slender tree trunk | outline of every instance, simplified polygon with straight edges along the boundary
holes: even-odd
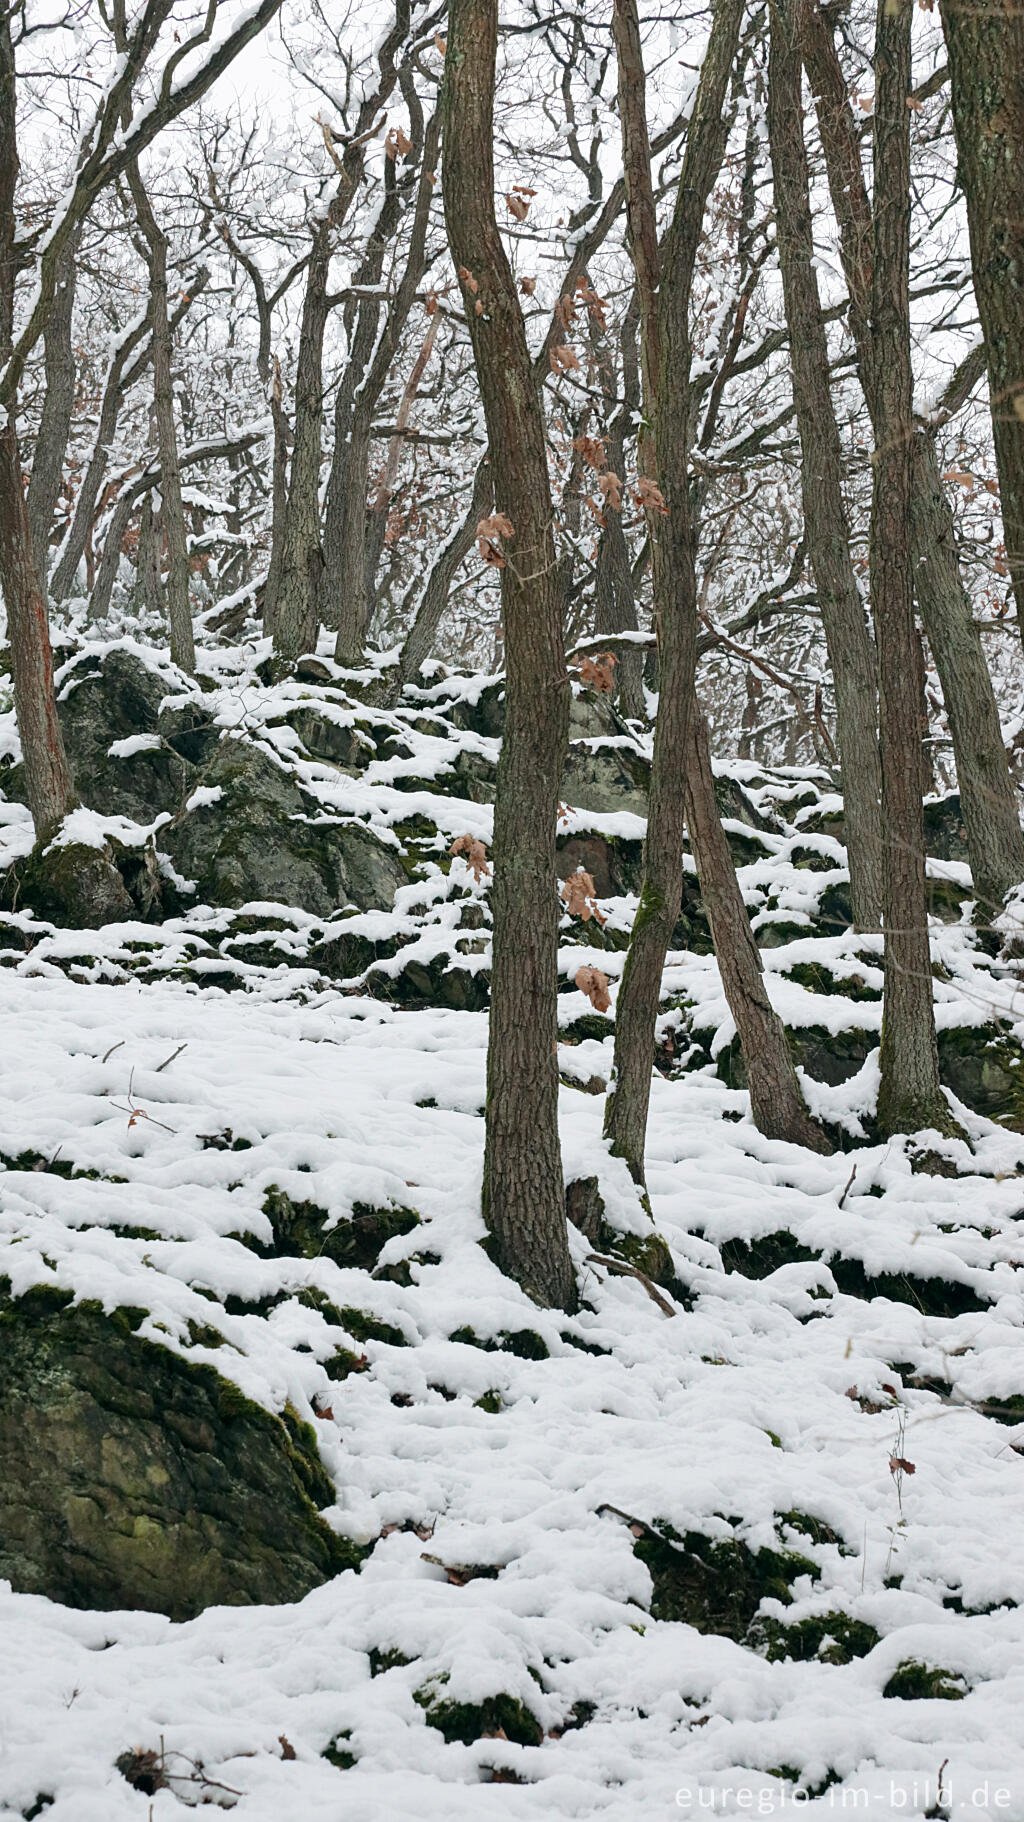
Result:
[[[37,842],[49,839],[76,801],[56,708],[46,600],[35,567],[19,450],[14,405],[0,415],[0,576],[8,622],[16,714],[24,761],[26,790]],[[0,363],[11,356],[16,269],[15,234],[15,196],[19,169],[15,69],[10,12],[0,13]]]
[[[391,697],[392,703],[397,701],[405,684],[415,679],[431,653],[448,600],[449,591],[456,573],[472,547],[480,519],[488,515],[493,503],[493,484],[489,460],[485,455],[478,464],[469,506],[463,519],[432,564],[399,655],[398,676]]]
[[[27,494],[27,507],[32,546],[40,582],[45,591],[49,562],[50,539],[61,483],[74,406],[76,371],[72,340],[72,324],[75,288],[75,246],[70,243],[61,259],[52,315],[46,327],[44,342],[45,390]]]
[[[878,1122],[884,1134],[935,1127],[949,1133],[954,1124],[940,1087],[927,916],[924,831],[922,733],[925,723],[923,666],[915,619],[910,534],[913,439],[913,398],[909,301],[910,197],[910,117],[912,0],[879,0],[876,31],[874,139],[874,229],[871,307],[875,387],[873,479],[870,538],[871,595],[878,643],[884,828],[886,844],[884,994]]]
[[[187,534],[182,495],[172,373],[172,334],[168,312],[167,239],[157,221],[136,163],[129,167],[129,183],[140,227],[148,248],[150,283],[150,324],[152,351],[154,408],[161,475],[161,514],[168,545],[168,567],[165,585],[172,662],[189,675],[195,674],[195,649],[189,589]]]
[[[700,887],[728,1005],[733,1016],[746,1067],[754,1123],[765,1136],[803,1145],[822,1153],[832,1150],[828,1140],[807,1111],[786,1039],[785,1028],[771,1005],[765,986],[761,958],[742,897],[727,838],[718,812],[706,719],[696,704],[691,719],[686,779],[686,816]]]
[[[76,802],[74,788],[57,715],[46,604],[35,569],[14,424],[9,417],[0,427],[0,574],[7,611],[16,712],[24,760],[26,793],[38,843],[49,839]]]
[[[620,512],[606,506],[595,568],[594,597],[594,633],[598,635],[640,630],[631,563]],[[609,428],[606,450],[608,468],[622,480],[625,475],[625,437],[627,421],[639,414],[641,395],[636,345],[638,310],[635,293],[622,324],[620,343],[622,358],[622,409],[616,412]],[[643,653],[627,646],[621,649],[615,676],[617,703],[621,713],[629,719],[643,720],[646,710],[643,688]],[[610,360],[600,360],[602,389],[610,405],[615,399],[615,389]]]
[[[1001,732],[993,688],[959,567],[950,510],[939,472],[932,435],[919,428],[915,439],[911,528],[915,591],[948,706],[958,704],[950,723],[974,884],[982,902],[998,903],[1022,877],[1020,819]],[[817,109],[831,197],[840,232],[840,251],[849,294],[849,320],[855,343],[862,386],[873,419],[877,408],[874,349],[870,328],[873,218],[861,167],[859,135],[830,26],[816,8],[801,0],[801,46]]]
[[[656,488],[648,510],[657,627],[660,695],[654,742],[641,894],[616,1005],[615,1058],[605,1117],[605,1135],[641,1185],[657,1016],[664,963],[681,906],[684,774],[696,657],[696,583],[689,492],[690,291],[706,203],[721,166],[727,138],[724,104],[739,39],[743,0],[720,0],[701,72],[672,219],[658,248],[645,105],[645,81],[636,0],[616,0],[613,23],[619,66],[619,106],[626,179],[627,225],[637,278],[645,400],[654,435],[641,439],[640,471]]]
[[[954,519],[939,470],[933,438],[927,429],[917,428],[913,444],[914,480],[911,505],[911,533],[915,588],[924,626],[942,685],[955,754],[962,810],[976,896],[987,915],[999,910],[1008,891],[1024,879],[1024,839],[990,674],[956,554]]]
[[[501,572],[506,670],[506,720],[497,780],[493,852],[493,946],[483,1205],[499,1264],[544,1304],[569,1308],[575,1297],[567,1237],[558,1125],[556,812],[567,742],[569,705],[543,415],[514,279],[494,218],[493,115],[498,0],[451,0],[443,90],[443,194],[449,241],[462,289],[491,447],[509,455],[494,469],[495,503],[513,529],[504,535],[505,565]]]
[[[264,636],[272,636],[275,628],[288,497],[288,425],[283,403],[283,388],[279,358],[274,356],[270,396],[273,428],[272,469],[272,504],[270,556],[264,592],[263,617]]]
[[[323,564],[321,551],[319,485],[323,396],[323,342],[328,313],[327,280],[331,254],[329,223],[325,220],[318,227],[313,238],[301,322],[295,393],[294,437],[289,485],[273,614],[274,650],[278,657],[289,663],[316,647],[318,624],[318,594]]]
[[[794,399],[802,452],[802,493],[807,542],[814,573],[836,697],[836,716],[854,925],[861,930],[879,927],[883,882],[875,657],[850,554],[849,529],[842,493],[842,451],[833,408],[828,346],[815,269],[807,159],[802,126],[802,66],[794,18],[786,0],[774,0],[771,10],[768,109],[778,247],[786,309]]]
[[[958,153],[958,172],[966,200],[975,293],[987,352],[990,400],[1007,558],[1015,598],[1020,636],[1024,639],[1024,254],[1024,11],[1010,0],[940,0],[949,63],[953,121]]]

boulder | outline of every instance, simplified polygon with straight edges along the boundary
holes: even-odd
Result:
[[[236,739],[223,740],[203,773],[203,788],[218,792],[217,798],[199,804],[172,827],[160,831],[159,844],[179,872],[196,883],[196,901],[234,909],[251,900],[268,900],[301,908],[316,916],[329,916],[339,905],[355,905],[361,910],[390,908],[396,888],[407,879],[396,852],[359,822],[325,821],[317,805],[306,797],[292,775],[259,747]]]
[[[69,1294],[40,1288],[22,1297],[0,1296],[0,1336],[5,1366],[0,1385],[0,1573],[18,1592],[37,1593],[75,1608],[143,1609],[184,1621],[211,1604],[242,1605],[296,1600],[360,1558],[358,1550],[330,1530],[317,1508],[334,1503],[335,1491],[317,1456],[313,1431],[292,1416],[272,1416],[206,1365],[194,1365],[134,1332],[142,1312],[103,1313],[97,1305],[71,1304]]]

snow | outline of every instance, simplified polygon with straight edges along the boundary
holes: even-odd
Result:
[[[411,959],[486,968],[487,919],[478,953],[453,953],[467,900],[486,902],[463,859],[441,866],[451,834],[490,835],[491,807],[450,793],[457,755],[493,756],[496,743],[444,719],[452,704],[479,701],[480,679],[444,678],[394,712],[367,708],[337,685],[263,685],[211,657],[204,698],[221,725],[258,742],[323,801],[389,835],[419,810],[442,832],[393,908],[325,921],[272,903],[76,933],[6,913],[0,933],[0,1270],[17,1292],[48,1282],[106,1306],[146,1309],[143,1335],[220,1372],[272,1411],[290,1405],[313,1425],[337,1496],[327,1522],[370,1550],[364,1562],[292,1606],[212,1609],[181,1625],[152,1614],[78,1612],[0,1586],[0,1822],[14,1822],[47,1796],[47,1822],[167,1822],[202,1799],[234,1810],[242,1822],[377,1822],[392,1815],[465,1822],[865,1811],[879,1817],[921,1817],[936,1804],[940,1765],[952,1816],[1024,1821],[1024,1533],[1019,1522],[1024,1424],[990,1406],[1022,1395],[1024,1136],[958,1107],[969,1141],[939,1141],[957,1176],[920,1174],[909,1142],[868,1143],[825,1159],[759,1135],[746,1096],[715,1072],[733,1031],[713,958],[680,950],[668,958],[660,1029],[698,1047],[698,1066],[653,1079],[648,1170],[651,1203],[684,1296],[667,1317],[635,1277],[612,1275],[570,1230],[584,1304],[575,1317],[537,1309],[480,1246],[487,1015],[434,1007],[398,1008],[378,993]],[[757,918],[805,924],[808,933],[763,952],[770,996],[789,1024],[868,1034],[865,1065],[837,1087],[804,1079],[810,1103],[855,1135],[874,1102],[881,987],[879,940],[815,922],[820,894],[846,873],[840,844],[785,817],[814,774],[727,768],[774,825],[738,876]],[[851,1664],[770,1660],[748,1645],[650,1616],[652,1585],[630,1523],[798,1551],[816,1568],[763,1613],[787,1623],[837,1611],[876,1628],[879,1644]],[[625,953],[563,919],[559,1114],[567,1178],[598,1175],[611,1227],[638,1235],[646,1227],[634,1186],[600,1136],[612,1039],[572,1031],[591,1006],[570,984],[582,961],[602,967],[616,993]],[[270,1185],[347,1221],[356,1204],[414,1209],[421,1224],[387,1243],[375,1274],[316,1258],[261,1258]],[[938,1023],[1024,1033],[1016,968],[979,950],[966,916],[933,929]],[[415,1697],[430,1688],[467,1703],[505,1693],[526,1705],[543,1733],[539,1746],[497,1737],[447,1744]],[[356,776],[310,758],[283,718],[302,699],[342,726],[392,730],[413,758],[372,758]],[[308,959],[313,943],[340,930],[403,944],[352,980],[329,984]],[[961,1701],[884,1696],[889,1677],[915,1659],[965,1680]],[[133,1747],[165,1752],[171,1785],[149,1798],[127,1784],[114,1762]],[[786,1231],[798,1255],[761,1279],[735,1268],[738,1247]],[[403,1339],[362,1341],[299,1298],[313,1286],[339,1311],[366,1311]],[[78,810],[62,839],[128,839],[140,826]],[[570,827],[638,839],[643,819],[572,811]],[[468,1327],[483,1344],[529,1329],[548,1349],[541,1360],[455,1338]],[[941,1314],[899,1282],[961,1291],[962,1313]],[[367,1369],[333,1382],[326,1365],[342,1346],[366,1354]],[[0,840],[21,841],[25,814],[4,804]],[[603,900],[611,931],[628,928],[631,900]],[[321,1755],[341,1733],[355,1765],[342,1771]],[[850,1289],[855,1270],[886,1280],[871,1298]],[[791,972],[812,965],[833,980],[817,993]],[[829,1527],[815,1540],[790,1525],[796,1513]],[[491,1568],[459,1586],[442,1564]],[[898,1492],[891,1456],[914,1462]],[[273,940],[280,964],[246,957]],[[171,697],[192,686],[162,666]],[[148,743],[116,742],[124,760]]]

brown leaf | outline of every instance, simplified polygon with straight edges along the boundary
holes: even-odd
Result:
[[[573,447],[583,458],[586,464],[598,473],[607,468],[607,459],[604,438],[583,434],[573,440]]]
[[[479,839],[467,834],[455,839],[448,851],[451,856],[464,855],[468,866],[472,872],[475,880],[479,883],[490,876],[490,866],[487,860],[485,846]]]
[[[433,41],[441,56],[445,57],[447,46],[446,39],[440,34],[435,32]]]
[[[460,268],[459,275],[467,289],[474,295],[479,292],[479,285],[470,270],[464,266]]]
[[[520,223],[525,222],[529,211],[530,202],[528,198],[511,191],[506,194],[506,204],[509,211]]]
[[[297,1755],[294,1747],[283,1733],[279,1738],[279,1743],[282,1749],[282,1760],[295,1760]]]
[[[406,156],[412,148],[412,143],[401,127],[390,129],[386,136],[384,144],[385,155],[394,162],[399,156]]]
[[[575,985],[590,1001],[597,1012],[606,1013],[610,1008],[611,1003],[608,991],[608,977],[599,969],[589,966],[579,968],[574,978]]]
[[[573,348],[568,345],[556,345],[551,348],[549,357],[550,369],[554,374],[559,375],[579,369],[580,365],[579,360]]]
[[[668,509],[657,483],[649,476],[641,476],[638,480],[634,496],[637,503],[648,513],[668,514]]]
[[[595,883],[592,875],[580,867],[563,881],[560,894],[570,915],[586,922],[593,918],[602,926],[607,921],[597,905]]]
[[[621,510],[622,500],[622,482],[619,476],[610,470],[598,476],[598,485],[602,493],[605,508],[617,511]]]
[[[523,295],[532,297],[536,291],[537,281],[536,277],[530,276],[523,276],[520,280],[520,290]]]
[[[501,540],[514,537],[514,529],[506,514],[496,512],[479,520],[476,533],[479,552],[484,561],[491,566],[499,568],[505,567],[505,559],[501,546]]]
[[[601,652],[592,657],[586,656],[581,658],[579,669],[580,681],[586,686],[594,688],[598,693],[612,693],[614,689],[613,671],[618,661],[613,652]]]
[[[892,1456],[889,1463],[891,1474],[905,1473],[912,1476],[916,1471],[916,1465],[905,1458]]]
[[[577,309],[574,299],[570,294],[565,294],[558,299],[555,306],[554,313],[556,320],[564,331],[568,332],[575,321]]]

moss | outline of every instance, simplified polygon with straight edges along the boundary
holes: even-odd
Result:
[[[593,1039],[601,1041],[614,1033],[614,1019],[600,1014],[592,1013],[580,1016],[567,1025],[560,1028],[559,1035],[561,1039],[577,1042]]]
[[[351,1730],[345,1729],[337,1734],[323,1751],[321,1756],[339,1770],[347,1770],[353,1768],[357,1762],[357,1758],[346,1743],[351,1740]]]
[[[599,1238],[599,1249],[642,1272],[655,1283],[671,1290],[678,1286],[671,1253],[667,1243],[661,1235],[654,1231],[641,1235],[622,1232],[602,1223]]]
[[[376,1341],[399,1347],[408,1345],[402,1330],[364,1311],[346,1307],[339,1312],[341,1325],[358,1341]]]
[[[501,1332],[496,1338],[481,1338],[468,1324],[452,1332],[449,1338],[453,1342],[476,1347],[488,1352],[507,1352],[524,1359],[543,1360],[549,1358],[549,1350],[542,1337],[532,1330],[524,1329],[512,1332]]]
[[[270,1185],[266,1192],[262,1208],[273,1228],[273,1242],[264,1246],[249,1235],[245,1243],[265,1257],[297,1256],[304,1258],[326,1257],[342,1266],[370,1269],[375,1265],[384,1246],[393,1236],[406,1234],[419,1224],[420,1216],[408,1207],[375,1209],[360,1203],[355,1204],[350,1218],[328,1226],[329,1212],[311,1202],[295,1200],[276,1185]]]
[[[753,1549],[735,1537],[715,1541],[700,1533],[688,1532],[681,1536],[661,1521],[657,1528],[647,1527],[634,1544],[634,1554],[645,1563],[652,1576],[653,1588],[650,1612],[655,1619],[688,1623],[700,1632],[714,1634],[745,1642],[763,1598],[769,1597],[788,1605],[792,1599],[791,1582],[803,1575],[817,1580],[820,1572],[810,1560],[791,1550]]]
[[[724,1268],[757,1280],[766,1278],[785,1265],[822,1260],[829,1267],[839,1292],[868,1301],[878,1297],[909,1304],[928,1316],[951,1317],[966,1313],[982,1313],[991,1306],[968,1285],[936,1277],[925,1278],[904,1273],[869,1274],[860,1260],[834,1255],[820,1254],[798,1241],[788,1230],[779,1230],[749,1242],[736,1238],[721,1243],[720,1250]]]
[[[458,1742],[469,1745],[482,1738],[504,1735],[507,1739],[526,1746],[539,1746],[543,1738],[542,1726],[523,1702],[506,1694],[498,1694],[479,1703],[463,1703],[447,1699],[435,1687],[427,1686],[414,1692],[414,1699],[424,1711],[427,1723],[441,1732],[448,1743]]]
[[[882,1690],[883,1697],[907,1700],[937,1699],[951,1701],[963,1699],[970,1692],[964,1678],[946,1669],[932,1667],[918,1660],[906,1660],[901,1662]]]
[[[368,1652],[368,1660],[371,1677],[375,1678],[394,1668],[406,1667],[414,1661],[396,1648],[382,1649],[373,1646]]]
[[[490,1389],[474,1402],[474,1407],[490,1414],[499,1414],[503,1408],[503,1402],[501,1392],[495,1389]]]
[[[840,995],[852,1001],[879,1001],[882,997],[881,989],[869,986],[859,975],[836,975],[822,963],[797,963],[786,970],[786,977],[812,992],[825,995]]]
[[[23,1299],[0,1298],[5,1367],[0,1395],[0,1571],[18,1591],[41,1593],[75,1608],[144,1608],[184,1620],[213,1603],[241,1604],[296,1599],[343,1568],[355,1567],[366,1553],[335,1535],[316,1508],[334,1503],[335,1489],[320,1463],[312,1430],[290,1411],[277,1418],[208,1366],[188,1361],[135,1333],[146,1312],[124,1308],[107,1315],[94,1303],[71,1304],[68,1294],[41,1287]],[[32,1474],[25,1475],[24,1438],[32,1437]]]
[[[837,1610],[814,1616],[787,1626],[777,1619],[763,1618],[757,1622],[759,1647],[771,1663],[788,1659],[842,1665],[867,1655],[879,1641],[880,1634],[872,1627]]]

